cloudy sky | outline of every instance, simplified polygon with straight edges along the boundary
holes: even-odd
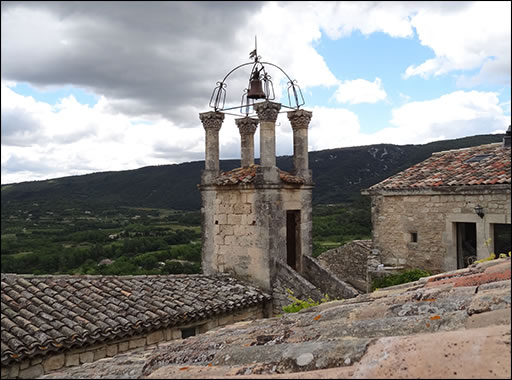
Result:
[[[200,160],[204,159],[204,131],[197,114],[211,110],[209,102],[213,88],[234,67],[249,62],[256,35],[258,52],[262,60],[278,65],[301,86],[306,104],[302,108],[314,111],[309,133],[309,151],[332,148],[380,143],[415,144],[487,133],[503,133],[510,123],[511,63],[511,5],[510,1],[494,2],[150,2],[29,2],[1,1],[1,184]],[[221,158],[240,158],[239,136],[233,116],[228,115],[220,132]],[[286,115],[281,113],[276,127],[277,155],[292,154],[292,134]],[[227,81],[227,103],[237,104],[250,75],[241,69]],[[272,72],[268,70],[274,82],[278,102],[288,104],[286,85],[281,72]],[[255,152],[260,152],[257,134]]]

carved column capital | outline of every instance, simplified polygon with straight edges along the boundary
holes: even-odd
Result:
[[[310,121],[312,117],[312,112],[310,111],[303,110],[299,109],[294,111],[287,112],[288,119],[289,119],[293,130],[300,129],[307,129],[309,125]]]
[[[219,112],[210,111],[208,112],[201,113],[200,112],[199,117],[206,131],[207,130],[211,129],[214,130],[219,131],[222,125],[225,116],[223,113]]]
[[[259,120],[248,117],[243,117],[245,118],[235,119],[235,122],[238,128],[241,135],[245,135],[248,134],[253,135],[255,132],[258,126],[258,121]]]
[[[281,105],[280,103],[271,102],[266,100],[265,102],[254,104],[254,109],[257,114],[260,121],[265,122],[275,122],[277,118]]]

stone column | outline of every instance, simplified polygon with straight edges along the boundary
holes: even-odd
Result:
[[[225,116],[223,113],[210,111],[211,112],[200,113],[199,116],[205,130],[205,169],[203,172],[203,180],[208,181],[218,175],[220,169],[219,162],[219,131]]]
[[[312,116],[312,112],[298,109],[300,110],[291,111],[287,113],[289,119],[293,130],[294,163],[294,174],[303,177],[308,183],[311,179],[311,171],[309,170],[308,151],[308,127]]]
[[[257,128],[258,120],[249,117],[245,117],[240,119],[235,119],[235,122],[239,130],[241,138],[241,167],[248,167],[254,164],[254,134]]]
[[[254,104],[254,109],[256,112],[260,121],[260,163],[262,167],[276,167],[275,138],[275,123],[282,104],[266,101],[265,102]]]

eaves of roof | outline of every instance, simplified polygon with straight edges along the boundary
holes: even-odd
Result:
[[[69,348],[88,345],[210,318],[214,316],[257,305],[270,300],[270,296],[256,288],[224,275],[114,276],[45,276],[1,274],[1,364],[6,365],[12,362]]]

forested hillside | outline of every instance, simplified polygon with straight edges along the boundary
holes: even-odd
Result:
[[[162,208],[178,210],[198,210],[200,206],[200,194],[197,188],[204,165],[204,161],[199,161],[171,165],[151,166],[129,171],[105,172],[61,178],[44,181],[25,182],[18,184],[2,185],[2,213],[9,212],[23,204],[37,202],[41,210],[50,211],[56,208],[61,209],[76,207],[92,209],[121,206]],[[427,158],[434,152],[502,141],[503,134],[475,136],[420,145],[398,145],[384,144],[316,151],[309,154],[310,166],[316,186],[313,194],[313,203],[318,204],[339,203],[349,201],[359,194],[360,189],[368,187],[402,170]],[[284,170],[290,170],[293,165],[293,156],[282,156],[277,158],[277,166]],[[221,170],[230,170],[240,165],[240,160],[221,160]]]

